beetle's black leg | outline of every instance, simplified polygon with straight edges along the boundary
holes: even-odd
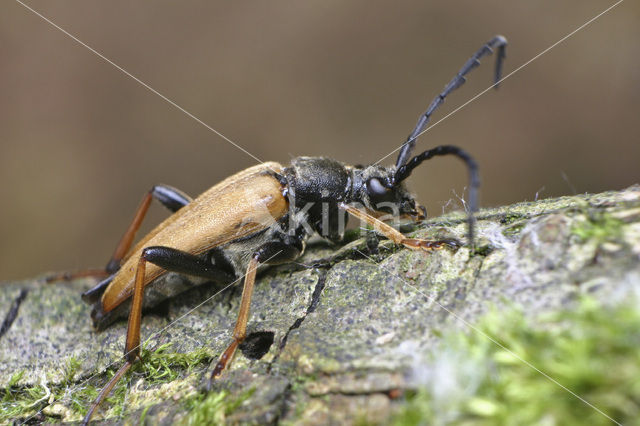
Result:
[[[120,263],[130,249],[137,231],[141,225],[143,219],[147,212],[152,199],[154,198],[174,213],[192,200],[188,195],[177,189],[167,185],[160,184],[153,187],[144,197],[136,212],[133,220],[121,239],[114,252],[105,269],[109,273],[117,272],[120,267]]]
[[[415,127],[402,147],[398,156],[396,163],[396,168],[404,165],[410,157],[417,137],[426,127],[432,114],[444,101],[446,97],[453,91],[462,85],[466,80],[464,76],[480,64],[480,59],[486,55],[491,54],[496,47],[498,50],[496,61],[494,81],[496,89],[501,77],[503,61],[506,55],[506,49],[507,41],[505,37],[498,35],[481,47],[463,66],[443,90],[431,103],[424,114],[420,116]]]
[[[211,259],[207,260],[195,255],[168,247],[157,246],[145,248],[144,255],[146,260],[169,271],[187,274],[201,277],[213,280],[217,282],[231,282],[235,277],[233,271],[226,265],[222,265],[214,264]],[[82,294],[83,300],[89,304],[93,304],[100,298],[115,275],[114,273],[89,290]]]
[[[383,235],[390,239],[396,244],[401,245],[414,250],[418,250],[429,251],[442,248],[445,246],[456,248],[460,246],[459,242],[453,239],[449,239],[433,241],[428,240],[408,238],[400,232],[391,226],[372,216],[365,212],[347,204],[342,203],[338,206],[350,214],[359,219],[372,226],[374,231]]]
[[[81,297],[85,302],[89,304],[93,304],[98,301],[106,289],[113,279],[116,274],[115,273],[110,275],[106,278],[99,282],[97,285],[83,293]]]
[[[263,264],[276,265],[290,262],[298,258],[303,249],[302,241],[296,238],[291,238],[291,241],[271,241],[264,244],[257,250],[255,254],[257,257],[259,262]]]
[[[190,253],[168,247],[158,246],[144,248],[142,255],[146,261],[154,264],[168,271],[180,273],[188,275],[192,275],[213,280],[217,282],[231,282],[235,277],[234,273],[226,268],[213,264],[200,256],[194,255]]]
[[[129,314],[126,341],[124,355],[126,362],[105,387],[93,403],[82,424],[88,424],[94,412],[114,386],[140,355],[140,326],[144,294],[146,263],[149,262],[157,265],[169,271],[182,273],[220,281],[221,280],[230,281],[235,277],[231,272],[210,263],[201,257],[172,248],[159,246],[152,246],[144,249],[139,259],[136,270],[133,297]]]
[[[230,361],[239,345],[246,338],[246,328],[249,316],[249,309],[254,286],[257,267],[262,263],[267,264],[274,264],[285,263],[295,259],[300,255],[301,250],[294,244],[289,244],[279,241],[273,241],[265,244],[256,251],[250,260],[245,277],[243,291],[237,320],[233,333],[233,341],[222,354],[212,372],[211,381],[220,376]]]
[[[215,250],[211,251],[208,256],[200,256],[163,246],[152,246],[144,249],[142,255],[146,261],[154,264],[167,271],[200,277],[219,283],[228,283],[234,280],[236,276],[233,267],[226,258]],[[108,312],[104,312],[102,303],[98,302],[113,276],[112,275],[90,290],[82,294],[82,299],[93,306],[91,314],[94,326],[99,331],[121,316],[121,310],[112,310]],[[165,289],[160,296],[156,294],[154,299],[156,303],[166,297],[170,297],[171,289]],[[183,291],[185,287],[180,287],[175,293]]]
[[[181,208],[190,203],[193,199],[181,190],[164,184],[157,184],[149,191],[155,199],[172,212],[176,212]]]

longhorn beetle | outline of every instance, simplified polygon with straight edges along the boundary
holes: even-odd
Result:
[[[230,344],[220,357],[210,379],[219,377],[245,337],[251,298],[258,266],[291,262],[303,253],[306,239],[315,232],[332,241],[340,241],[349,214],[368,224],[395,243],[416,250],[428,251],[457,243],[453,240],[432,241],[409,238],[375,216],[391,212],[420,221],[424,216],[424,209],[418,205],[403,183],[417,166],[434,156],[453,155],[464,161],[469,172],[468,242],[472,245],[474,237],[474,222],[479,184],[478,166],[470,154],[456,146],[446,145],[427,150],[411,158],[416,139],[426,127],[432,114],[444,101],[445,97],[465,82],[465,75],[480,64],[479,60],[497,49],[495,72],[495,86],[499,83],[507,42],[503,36],[495,36],[475,53],[430,104],[401,148],[395,165],[387,167],[377,165],[351,166],[325,157],[298,157],[287,168],[275,162],[263,163],[244,170],[224,180],[193,199],[177,189],[164,185],[154,186],[144,197],[133,219],[102,274],[109,276],[82,296],[85,301],[93,305],[92,316],[94,327],[101,330],[115,320],[124,310],[129,309],[125,351],[125,362],[92,404],[84,420],[84,425],[89,422],[95,410],[139,356],[141,311],[145,308],[183,291],[183,287],[163,279],[168,271],[198,277],[204,280],[227,283],[244,276],[244,284],[238,316]],[[153,198],[174,213],[132,247],[134,237]]]

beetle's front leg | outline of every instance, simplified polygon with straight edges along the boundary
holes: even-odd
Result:
[[[414,250],[420,250],[429,251],[442,248],[446,246],[457,248],[461,245],[457,240],[451,239],[435,240],[435,241],[420,239],[408,238],[400,232],[391,226],[372,216],[365,212],[347,204],[341,203],[339,206],[353,216],[365,222],[373,227],[374,231],[379,233],[385,236],[391,240],[396,244],[401,245]]]
[[[211,377],[211,381],[220,376],[233,356],[238,347],[246,337],[246,328],[249,316],[249,312],[251,299],[255,282],[257,268],[261,263],[268,264],[275,264],[284,263],[294,260],[300,255],[303,247],[299,244],[288,244],[284,242],[277,241],[273,241],[265,244],[256,251],[251,258],[246,272],[238,316],[232,335],[233,340],[221,356],[218,362],[214,368]]]

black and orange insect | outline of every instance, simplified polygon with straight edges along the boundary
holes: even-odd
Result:
[[[102,273],[108,277],[83,295],[83,299],[93,305],[92,318],[96,329],[102,329],[128,310],[128,327],[125,348],[125,362],[93,403],[83,423],[88,423],[97,407],[139,356],[141,314],[143,309],[185,290],[168,284],[164,279],[168,271],[198,277],[204,281],[229,282],[244,276],[244,284],[238,317],[229,346],[221,355],[212,373],[212,380],[222,374],[238,347],[245,337],[251,299],[258,265],[272,265],[293,261],[304,252],[306,238],[315,233],[333,241],[341,241],[349,214],[354,216],[397,244],[416,250],[428,250],[458,243],[452,240],[432,241],[408,238],[393,227],[378,219],[379,215],[392,213],[417,220],[424,219],[424,211],[405,187],[404,182],[421,163],[435,156],[454,155],[464,161],[469,172],[469,244],[474,242],[474,221],[479,183],[478,167],[471,155],[457,146],[443,145],[411,156],[417,138],[425,129],[433,112],[444,102],[446,96],[465,82],[465,76],[480,63],[480,59],[497,49],[495,84],[499,82],[507,42],[503,36],[495,36],[471,57],[420,117],[415,127],[400,150],[395,165],[388,167],[378,165],[352,166],[324,157],[298,157],[287,168],[275,162],[263,163],[242,171],[224,180],[194,199],[174,188],[164,185],[156,185],[146,194],[131,223]],[[152,200],[156,199],[174,213],[133,246],[133,241]]]

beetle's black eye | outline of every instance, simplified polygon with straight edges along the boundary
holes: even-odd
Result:
[[[378,208],[378,204],[383,203],[395,203],[395,191],[391,188],[385,186],[382,181],[378,178],[371,178],[366,182],[367,191],[369,198],[370,202]]]
[[[378,178],[372,178],[367,181],[367,191],[370,196],[381,196],[386,194],[390,190],[382,184]]]

